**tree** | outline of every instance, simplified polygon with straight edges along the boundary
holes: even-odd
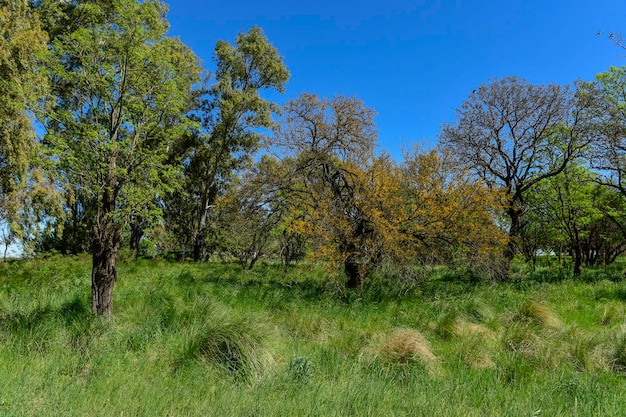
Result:
[[[218,197],[227,187],[235,171],[240,170],[250,162],[250,157],[258,148],[262,135],[259,130],[273,126],[272,113],[278,110],[277,106],[261,97],[262,90],[274,90],[282,92],[289,75],[281,57],[259,28],[253,27],[247,33],[242,33],[236,38],[235,46],[223,41],[218,42],[215,49],[216,70],[214,83],[202,101],[199,115],[202,128],[190,137],[186,147],[184,188],[170,197],[167,203],[171,221],[175,224],[180,212],[191,213],[192,218],[180,224],[183,234],[193,238],[193,254],[195,260],[203,259],[206,254],[207,222]]]
[[[264,155],[250,170],[246,171],[236,183],[233,190],[229,192],[217,201],[216,211],[220,214],[220,233],[223,237],[225,250],[240,260],[241,266],[247,269],[251,269],[261,256],[268,254],[274,237],[273,233],[281,221],[286,210],[285,200],[281,198],[279,190],[274,179],[279,174],[280,164],[274,158]]]
[[[151,206],[156,214],[155,197],[168,191],[175,169],[167,163],[168,150],[174,139],[181,136],[187,124],[180,116],[189,109],[192,85],[198,81],[198,58],[178,40],[167,37],[166,7],[158,1],[111,0],[76,2],[70,15],[82,23],[74,30],[60,34],[53,42],[51,48],[54,59],[50,68],[55,99],[46,121],[47,132],[44,139],[49,149],[51,160],[57,162],[58,180],[66,186],[73,183],[84,193],[88,220],[92,232],[91,249],[93,257],[92,278],[92,309],[95,314],[112,316],[112,291],[117,278],[116,263],[124,223],[137,207]]]
[[[321,99],[310,93],[284,105],[281,123],[276,127],[271,143],[282,158],[284,177],[281,194],[287,201],[288,207],[285,226],[289,232],[308,237],[313,257],[330,262],[332,267],[342,267],[347,279],[347,288],[361,288],[372,271],[384,262],[408,263],[418,260],[450,263],[461,258],[473,262],[501,252],[503,238],[494,221],[494,212],[499,208],[500,194],[479,182],[471,183],[472,178],[450,154],[435,151],[424,154],[415,149],[408,152],[402,165],[398,165],[387,155],[374,156],[377,132],[373,119],[375,113],[357,99],[339,96],[332,99]]]
[[[626,196],[626,67],[612,67],[607,71],[597,75],[595,81],[583,85],[585,93],[590,97],[591,118],[590,127],[599,136],[592,142],[589,154],[589,164],[596,172],[596,181],[612,189],[615,193],[607,193],[607,203],[600,208],[610,221],[610,227],[617,228],[622,233],[622,241],[626,235],[626,230],[623,212],[623,200]],[[612,253],[606,257],[611,258],[621,253],[621,246],[613,240],[613,244],[606,247]]]
[[[593,99],[593,112],[594,116],[592,128],[599,133],[599,140],[593,142],[590,161],[593,168],[599,172],[598,180],[602,183],[615,189],[626,196],[626,88],[626,67],[611,67],[607,72],[598,74],[594,83],[589,83],[585,85],[587,91]]]
[[[505,204],[504,211],[508,221],[509,242],[505,257],[510,261],[517,251],[518,238],[524,227],[523,216],[526,209],[525,193],[539,183],[560,173],[587,143],[584,120],[585,106],[580,95],[572,93],[569,89],[556,85],[534,85],[515,77],[508,77],[485,84],[476,89],[457,111],[457,123],[444,124],[440,137],[441,143],[448,148],[487,185],[504,190]]]
[[[572,161],[568,167],[559,174],[540,183],[527,194],[529,229],[536,231],[541,238],[534,249],[549,253],[554,252],[560,257],[562,252],[568,251],[574,260],[573,273],[580,276],[584,265],[610,264],[626,250],[624,210],[625,197],[613,189],[600,184],[596,180],[596,175],[586,164],[583,159]]]
[[[501,207],[502,196],[499,190],[488,187],[471,175],[468,168],[463,167],[454,155],[440,149],[424,153],[414,148],[405,154],[402,166],[402,186],[399,192],[403,197],[395,211],[402,231],[408,237],[401,245],[412,248],[411,255],[426,264],[431,263],[444,264],[463,267],[483,276],[501,277],[500,260],[507,238],[496,224],[495,218]]]
[[[597,185],[594,195],[596,199],[595,203],[598,210],[602,213],[602,217],[597,221],[591,225],[591,228],[586,249],[586,257],[588,265],[595,265],[602,264],[607,265],[616,261],[618,257],[626,252],[626,197],[614,189],[600,185]]]
[[[30,198],[25,194],[29,185],[29,170],[36,151],[35,135],[32,120],[33,113],[47,93],[47,84],[45,75],[41,68],[47,56],[47,36],[41,25],[37,14],[30,6],[28,0],[0,0],[0,220],[3,224],[5,250],[17,237],[24,236],[23,211],[24,200]]]
[[[588,245],[588,240],[591,235],[593,225],[598,223],[603,216],[597,204],[598,196],[598,186],[593,180],[592,172],[574,160],[570,165],[560,173],[538,184],[527,197],[532,208],[541,213],[541,217],[544,221],[543,227],[545,232],[552,229],[559,235],[555,240],[562,240],[573,255],[574,261],[573,273],[581,276],[585,253],[585,249]]]
[[[371,218],[364,205],[372,196],[363,196],[366,189],[367,166],[373,161],[377,132],[373,119],[374,111],[365,107],[359,100],[340,96],[329,100],[319,98],[311,94],[305,94],[285,105],[281,122],[275,129],[271,143],[282,152],[284,159],[291,167],[285,192],[296,207],[295,211],[306,212],[306,218],[292,223],[293,230],[299,233],[316,236],[321,242],[317,250],[318,254],[342,265],[348,278],[347,286],[353,288],[361,287],[365,278],[379,259],[377,232]]]

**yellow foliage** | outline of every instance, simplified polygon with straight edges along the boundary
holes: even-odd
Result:
[[[329,260],[336,266],[344,264],[347,259],[356,259],[363,264],[378,262],[383,257],[398,260],[421,259],[434,261],[444,258],[454,251],[477,257],[498,253],[506,242],[506,234],[494,223],[494,213],[500,209],[501,193],[472,180],[468,173],[458,168],[445,156],[435,151],[417,155],[401,167],[385,156],[373,159],[366,167],[347,162],[333,161],[343,178],[350,195],[342,200],[325,184],[308,177],[302,187],[308,192],[298,194],[291,207],[291,212],[297,212],[301,215],[286,225],[291,232],[307,235],[317,242],[312,258]]]
[[[497,226],[494,215],[501,209],[501,193],[482,184],[459,166],[451,155],[435,151],[423,153],[414,150],[406,155],[402,165],[397,164],[388,156],[373,157],[374,136],[372,113],[356,100],[340,97],[329,101],[306,95],[285,107],[284,122],[276,132],[274,142],[289,154],[293,170],[289,180],[290,216],[286,226],[290,232],[308,235],[312,242],[313,258],[329,260],[334,267],[342,266],[348,275],[358,276],[361,280],[384,259],[399,261],[420,260],[431,262],[447,261],[455,257],[466,259],[497,257],[507,237]]]

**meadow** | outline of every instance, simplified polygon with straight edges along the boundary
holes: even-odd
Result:
[[[534,272],[520,262],[508,283],[483,282],[443,269],[432,268],[418,280],[398,282],[391,273],[378,272],[361,291],[345,291],[338,279],[319,266],[305,264],[285,269],[280,265],[261,263],[251,272],[228,262],[184,263],[161,260],[138,260],[121,263],[114,298],[114,320],[106,320],[91,315],[89,257],[52,257],[48,259],[9,261],[0,264],[0,416],[575,416],[623,416],[626,405],[626,284],[620,263],[607,270],[591,270],[574,279],[565,269],[540,264]]]

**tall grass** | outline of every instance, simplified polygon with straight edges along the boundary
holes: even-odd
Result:
[[[433,270],[429,276],[403,276],[399,291],[379,277],[361,292],[340,292],[330,281],[324,269],[313,266],[286,269],[267,263],[252,271],[243,271],[238,265],[169,263],[161,260],[140,260],[120,265],[113,322],[91,316],[89,293],[89,259],[78,257],[0,263],[0,416],[167,416],[356,416],[479,416],[541,415],[568,416],[623,415],[626,368],[626,284],[619,280],[526,278],[523,282],[489,284],[451,279],[444,271]]]

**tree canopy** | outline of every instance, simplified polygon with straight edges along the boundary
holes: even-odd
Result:
[[[144,215],[146,206],[151,208],[151,213],[158,214],[155,197],[170,189],[176,171],[167,161],[169,148],[190,124],[181,116],[190,108],[191,88],[198,80],[199,69],[198,61],[193,52],[178,40],[167,37],[166,7],[158,1],[137,2],[129,0],[116,0],[104,2],[79,2],[71,12],[84,22],[75,30],[61,35],[53,41],[51,51],[54,58],[50,68],[54,95],[51,111],[46,119],[47,131],[45,141],[51,156],[57,163],[58,180],[70,189],[77,188],[82,192],[89,207],[88,220],[92,234],[93,271],[92,278],[92,304],[94,313],[112,315],[112,292],[116,277],[116,255],[119,249],[123,224],[128,215],[140,209]]]
[[[287,266],[299,260],[320,261],[340,275],[346,287],[361,289],[375,270],[389,264],[421,267],[439,265],[493,279],[507,279],[514,256],[521,252],[529,261],[544,253],[572,257],[574,274],[581,274],[583,266],[612,262],[626,250],[626,68],[612,67],[589,82],[577,82],[570,86],[532,84],[518,77],[494,79],[477,87],[457,110],[457,120],[443,124],[438,145],[426,150],[412,145],[399,161],[379,149],[375,110],[357,98],[340,95],[328,98],[305,92],[281,105],[269,99],[285,92],[290,75],[283,58],[258,26],[242,32],[231,42],[217,41],[212,68],[203,69],[195,53],[178,39],[168,36],[167,5],[157,0],[82,0],[63,2],[52,0],[0,0],[0,225],[5,248],[17,238],[37,238],[35,252],[77,253],[88,250],[92,256],[92,309],[95,314],[111,316],[118,255],[127,243],[137,257],[149,246],[152,253],[181,256],[191,253],[197,262],[216,256],[238,260],[243,268],[252,268],[261,258],[279,260]]]
[[[525,193],[537,184],[563,171],[570,160],[579,155],[588,142],[579,97],[568,88],[552,84],[535,86],[516,76],[494,80],[477,88],[457,111],[457,122],[443,125],[440,142],[458,156],[459,160],[473,171],[475,175],[491,187],[501,188],[505,196],[505,208],[510,239],[507,256],[510,260],[517,251],[517,238],[524,227],[523,216],[526,209]]]

